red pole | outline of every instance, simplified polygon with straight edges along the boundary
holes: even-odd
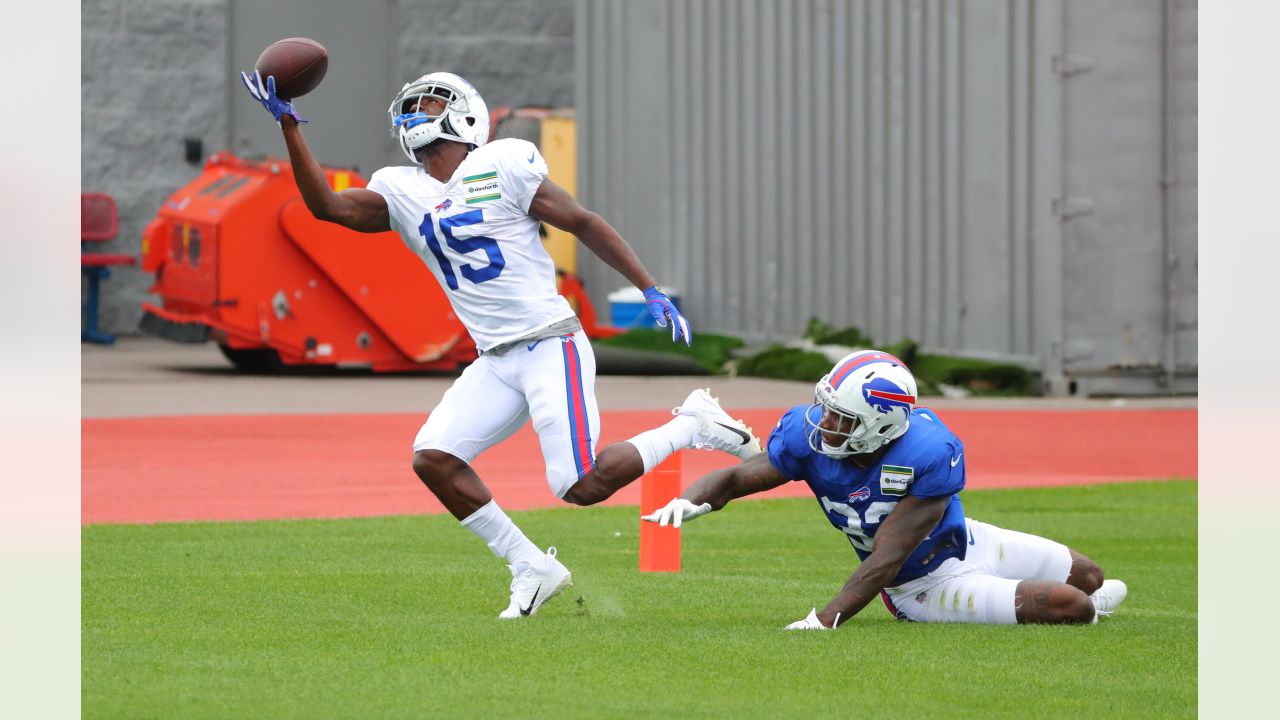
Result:
[[[639,568],[641,572],[679,572],[681,567],[680,531],[672,526],[662,527],[650,522],[640,521]],[[646,515],[655,512],[681,493],[681,452],[675,452],[650,472],[641,478],[641,514]]]

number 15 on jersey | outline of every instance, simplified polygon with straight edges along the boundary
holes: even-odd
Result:
[[[488,264],[477,267],[468,262],[460,263],[455,274],[454,266],[440,245],[431,213],[427,213],[418,229],[438,263],[449,289],[459,290],[458,272],[466,280],[474,284],[486,282],[499,276],[505,266],[505,260],[496,240],[489,237],[478,235],[462,239],[455,238],[453,232],[455,228],[483,223],[483,210],[478,208],[438,219],[439,229],[450,249],[459,255],[465,256],[471,253],[484,251]]]

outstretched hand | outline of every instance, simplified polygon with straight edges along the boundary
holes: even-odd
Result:
[[[787,630],[827,630],[832,629],[823,624],[817,615],[815,606],[811,611],[804,619],[791,623],[784,628]],[[836,621],[838,624],[839,616],[837,613]]]
[[[648,515],[642,516],[641,520],[658,523],[661,527],[669,524],[673,527],[680,528],[683,520],[690,520],[712,511],[712,507],[708,502],[700,505],[695,505],[687,499],[676,497],[665,506]]]
[[[670,324],[672,331],[672,341],[676,343],[679,339],[683,339],[687,347],[691,345],[692,336],[687,320],[683,317],[667,295],[659,287],[655,286],[643,291],[647,307],[659,327],[666,327]]]
[[[259,71],[255,69],[252,76],[245,72],[241,72],[242,81],[252,96],[270,112],[278,125],[282,125],[281,118],[287,114],[300,124],[308,122],[297,113],[290,101],[277,97],[274,76],[268,76],[264,82]]]

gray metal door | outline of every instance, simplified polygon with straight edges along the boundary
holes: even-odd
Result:
[[[231,0],[229,65],[233,82],[229,82],[229,148],[240,156],[288,155],[278,128],[241,86],[238,72],[251,69],[259,53],[272,42],[286,37],[303,36],[317,40],[329,50],[330,60],[326,77],[317,89],[295,102],[300,114],[310,121],[304,129],[308,142],[319,161],[328,166],[356,167],[367,178],[375,169],[404,160],[388,137],[385,109],[406,78],[398,78],[395,54],[399,36],[394,0],[377,0],[355,3],[338,0],[275,0],[268,2]]]
[[[1064,5],[1066,57],[1073,66],[1065,69],[1065,194],[1058,209],[1063,221],[1064,324],[1062,362],[1070,393],[1095,394],[1161,391],[1194,391],[1196,365],[1195,98],[1196,64],[1195,3],[1170,0],[1141,2],[1073,0]]]

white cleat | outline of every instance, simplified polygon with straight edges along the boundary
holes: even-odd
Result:
[[[699,424],[693,447],[697,449],[714,449],[726,452],[744,460],[762,452],[761,445],[758,439],[746,424],[729,416],[720,406],[718,400],[711,395],[709,389],[698,389],[691,392],[682,405],[672,410],[672,414],[696,417]]]
[[[510,588],[511,594],[509,607],[497,616],[501,619],[515,619],[535,614],[542,605],[572,583],[571,573],[557,558],[557,549],[551,546],[547,552],[546,556],[532,563],[523,562],[508,566],[514,576]]]
[[[1127,597],[1127,586],[1122,580],[1107,579],[1090,597],[1095,607],[1096,616],[1111,616],[1115,610]]]

